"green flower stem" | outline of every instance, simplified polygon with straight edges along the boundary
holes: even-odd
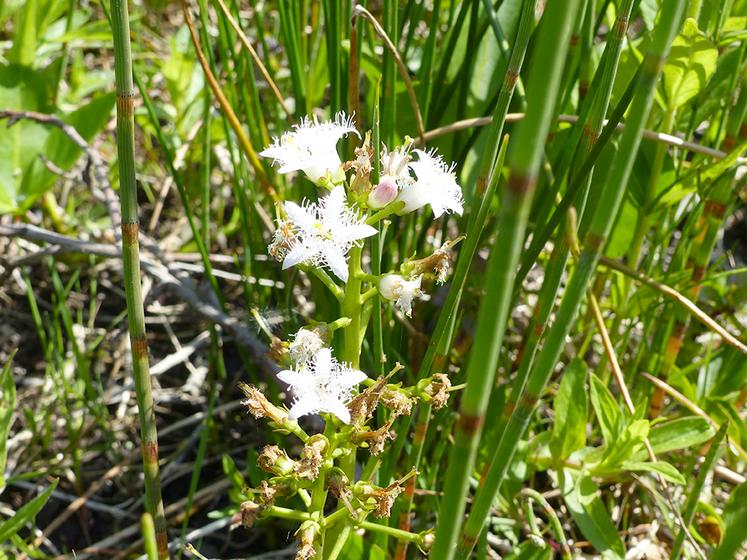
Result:
[[[346,507],[342,506],[336,510],[336,511],[322,519],[321,524],[325,528],[333,526],[341,520],[346,518],[350,513]]]
[[[514,456],[516,450],[534,412],[535,408],[560,356],[565,339],[574,322],[596,268],[599,255],[610,232],[616,214],[620,206],[640,143],[643,129],[653,101],[655,86],[677,29],[685,6],[685,0],[666,0],[663,5],[650,49],[643,62],[638,87],[620,143],[618,151],[588,232],[585,236],[582,252],[564,293],[553,324],[531,370],[525,391],[515,408],[491,459],[488,469],[477,492],[460,541],[458,558],[467,558],[485,522]]]
[[[401,201],[394,201],[383,208],[379,210],[370,216],[366,219],[365,223],[369,225],[374,225],[390,215],[395,214],[401,211],[404,207],[405,203]]]
[[[405,531],[385,525],[373,522],[363,520],[355,523],[355,525],[365,530],[381,533],[400,540],[405,540],[409,542],[417,543],[421,541],[422,538],[420,534]]]
[[[363,338],[365,333],[364,312],[361,295],[362,283],[360,276],[362,272],[361,265],[362,247],[354,246],[349,253],[349,277],[345,287],[342,305],[342,314],[350,319],[350,323],[343,331],[344,336],[342,360],[356,370],[360,367],[360,355]],[[348,532],[343,530],[345,524],[336,524],[330,531],[326,538],[332,545],[327,554],[323,548],[321,558],[329,558],[329,554],[340,546],[338,542],[345,539]],[[351,482],[355,479],[356,457],[356,448],[352,447],[349,453],[340,459],[340,467]],[[325,433],[330,440],[334,430],[333,421],[328,418]],[[331,430],[330,434],[326,433]]]
[[[360,298],[361,304],[365,303],[372,298],[378,294],[378,288],[374,287],[368,290],[362,294]]]
[[[290,520],[301,521],[312,519],[312,515],[308,513],[288,508],[276,506],[270,506],[263,512],[263,516],[267,516]]]
[[[134,94],[128,9],[127,0],[111,0],[112,27],[115,56],[115,76],[117,95],[117,148],[120,183],[119,189],[122,218],[122,252],[129,332],[141,437],[141,448],[144,471],[145,491],[145,505],[154,522],[159,559],[169,559],[168,540],[160,482],[157,431],[148,356],[148,346],[145,328],[143,300],[141,289],[139,245],[138,241],[139,221],[135,172],[134,116]]]
[[[454,556],[469,485],[489,399],[492,390],[509,309],[516,269],[522,250],[531,202],[542,159],[543,143],[536,140],[547,136],[558,93],[561,73],[570,35],[581,0],[549,3],[543,17],[553,24],[542,26],[536,47],[540,55],[531,69],[527,83],[527,117],[519,125],[508,154],[509,180],[504,190],[498,221],[500,228],[490,257],[485,281],[486,293],[481,299],[474,342],[466,369],[466,387],[462,396],[460,415],[445,477],[444,493],[439,512],[439,525],[431,557],[435,560],[451,560]],[[466,548],[471,551],[482,526],[483,520]],[[457,554],[457,558],[468,558],[466,554]]]
[[[300,266],[306,272],[314,275],[327,287],[337,300],[341,303],[343,302],[345,295],[343,291],[328,274],[325,270],[318,266]]]

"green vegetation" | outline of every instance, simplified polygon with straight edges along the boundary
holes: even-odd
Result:
[[[496,558],[740,558],[747,554],[747,99],[747,0],[394,0],[144,1],[5,0],[0,9],[0,558],[306,558],[378,560]]]

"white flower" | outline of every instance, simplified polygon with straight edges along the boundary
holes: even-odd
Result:
[[[366,374],[338,362],[332,357],[330,348],[322,348],[311,361],[306,362],[297,370],[285,370],[278,373],[277,377],[290,386],[294,399],[288,417],[293,421],[305,415],[326,412],[333,414],[344,423],[350,423],[350,413],[346,405],[352,396],[352,388],[366,379]]]
[[[326,266],[342,281],[347,282],[348,278],[347,253],[358,241],[375,234],[377,230],[360,219],[345,203],[345,193],[343,187],[338,186],[316,204],[308,204],[300,206],[292,202],[286,202],[284,206],[288,219],[293,224],[295,237],[283,261],[283,269],[302,263]]]
[[[289,345],[289,354],[292,362],[296,364],[302,364],[310,360],[325,346],[325,342],[319,335],[316,330],[311,329],[301,328],[294,336],[293,340]]]
[[[436,156],[435,151],[427,152],[420,150],[414,150],[419,156],[418,160],[409,164],[417,176],[417,181],[410,185],[405,186],[398,197],[399,200],[405,202],[403,213],[413,212],[429,203],[436,219],[446,212],[453,211],[460,215],[463,213],[461,189],[456,181],[456,177],[453,171],[455,165],[448,166],[440,156]]]
[[[381,180],[383,181],[387,179],[394,180],[401,189],[406,185],[414,182],[409,172],[409,165],[411,160],[410,149],[413,143],[412,139],[407,137],[404,145],[389,153],[385,146],[383,147],[380,160],[381,164]]]
[[[331,181],[334,185],[344,181],[344,173],[336,146],[339,139],[351,132],[358,134],[354,127],[352,118],[340,111],[333,121],[319,123],[315,117],[310,121],[306,116],[299,125],[294,125],[293,130],[285,133],[279,138],[274,138],[272,145],[258,154],[261,156],[271,158],[280,163],[279,173],[287,173],[300,170],[304,172],[311,181],[318,185]]]
[[[393,274],[389,274],[382,277],[379,282],[378,289],[382,297],[394,302],[396,306],[410,318],[412,315],[412,305],[413,299],[422,295],[421,284],[422,275],[408,281],[400,275]]]

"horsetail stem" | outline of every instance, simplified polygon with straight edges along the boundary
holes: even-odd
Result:
[[[529,211],[542,157],[543,143],[536,140],[547,135],[558,93],[563,60],[568,47],[568,40],[580,4],[580,0],[572,0],[565,3],[554,3],[549,5],[543,17],[544,21],[553,23],[541,27],[536,53],[541,53],[530,70],[527,88],[527,118],[518,125],[513,145],[509,147],[508,162],[510,174],[503,196],[499,219],[500,227],[494,247],[501,249],[491,252],[486,279],[487,289],[480,306],[474,343],[467,366],[466,381],[454,445],[450,454],[444,487],[444,493],[439,512],[439,529],[431,556],[436,560],[453,559],[465,505],[469,479],[474,463],[503,338],[513,287],[514,273],[522,249]]]
[[[472,508],[461,536],[458,554],[461,559],[467,556],[474,546],[520,441],[527,427],[539,399],[557,363],[565,339],[573,324],[594,273],[599,256],[612,227],[612,223],[621,203],[640,143],[643,129],[653,101],[655,86],[679,24],[686,2],[682,0],[667,0],[663,5],[650,49],[643,62],[638,87],[620,143],[619,150],[615,158],[589,229],[584,238],[583,249],[563,296],[553,324],[548,332],[543,346],[529,375],[526,388],[513,411],[492,457],[482,484],[475,495]]]
[[[158,440],[149,366],[148,347],[145,328],[143,299],[141,289],[139,245],[138,239],[139,225],[135,166],[134,129],[134,102],[135,96],[133,80],[128,9],[127,0],[111,0],[112,27],[115,61],[115,76],[117,96],[117,149],[120,185],[119,192],[122,217],[122,252],[128,323],[131,345],[132,364],[136,390],[141,437],[141,448],[144,471],[146,509],[153,519],[157,543],[158,557],[164,559],[169,557],[166,522],[161,494],[158,455]]]

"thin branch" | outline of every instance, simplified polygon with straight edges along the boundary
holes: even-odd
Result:
[[[141,254],[140,261],[144,271],[154,278],[157,284],[169,288],[198,313],[207,319],[224,327],[243,345],[265,370],[271,373],[278,371],[278,366],[266,357],[267,347],[251,333],[248,327],[235,317],[231,317],[203,299],[182,279],[187,275],[183,270],[179,270],[178,263],[163,264]],[[21,238],[26,240],[53,244],[67,249],[72,252],[77,252],[109,258],[121,259],[121,249],[115,245],[87,242],[46,230],[30,224],[0,224],[0,236]]]
[[[409,72],[395,46],[381,25],[371,13],[367,9],[357,4],[354,8],[352,17],[362,16],[370,22],[376,33],[386,46],[395,60],[397,64],[400,75],[405,85],[412,108],[415,114],[416,122],[421,145],[425,145],[427,140],[422,115],[409,74]]]
[[[747,346],[715,321],[706,313],[699,308],[695,303],[674,289],[653,279],[646,276],[642,273],[631,269],[625,265],[613,259],[601,255],[599,263],[607,267],[622,273],[650,287],[671,298],[683,307],[693,315],[702,323],[707,327],[720,336],[729,344],[741,352],[747,355]]]
[[[190,9],[186,0],[182,0],[182,6],[186,24],[189,30],[198,60],[201,66],[209,85],[230,125],[237,137],[242,150],[254,169],[255,173],[261,184],[274,202],[278,200],[277,194],[274,188],[270,183],[260,161],[259,157],[250,140],[244,131],[239,120],[222,90],[216,78],[212,72],[200,45],[200,41],[195,29]]]
[[[227,8],[223,0],[216,0],[224,14],[238,36],[240,41],[249,52],[251,56],[258,68],[289,120],[293,117],[285,104],[285,101],[277,86],[262,61],[237,22]]]
[[[705,411],[680,392],[665,382],[645,372],[641,372],[642,376],[693,413],[707,421],[714,430],[718,430],[719,426]],[[736,449],[743,460],[747,460],[747,453],[737,442],[732,440],[730,444]]]
[[[726,158],[727,153],[716,149],[683,140],[679,137],[650,130],[644,128],[642,137],[657,141],[696,153],[700,153],[718,159]],[[458,121],[426,132],[418,143],[422,145],[436,138],[470,128],[486,126],[491,123],[493,117],[477,117]],[[558,116],[559,122],[574,124],[578,122],[578,116],[562,114]],[[509,113],[506,117],[506,122],[517,122],[525,118],[525,113]],[[619,123],[616,127],[618,131],[622,131],[626,128],[624,123]],[[747,158],[741,156],[736,162],[742,164],[747,162]],[[604,126],[609,122],[605,119]]]

